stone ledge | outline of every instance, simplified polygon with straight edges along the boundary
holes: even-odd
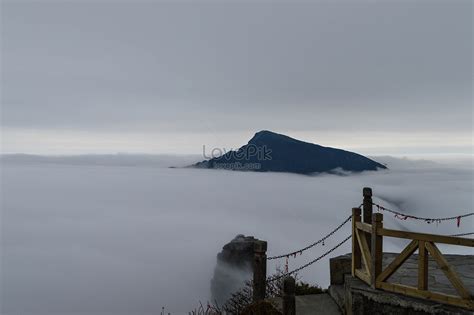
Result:
[[[331,285],[328,289],[329,294],[338,306],[342,313],[346,312],[345,311],[345,292],[344,285]]]
[[[360,280],[352,277],[350,273],[351,259],[351,254],[347,254],[330,259],[330,265],[331,285],[328,291],[331,296],[336,302],[345,314],[421,314],[458,314],[463,315],[468,314],[473,315],[474,312],[461,308],[438,303],[432,301],[414,298],[403,295],[373,289]],[[444,255],[448,261],[459,273],[466,285],[472,290],[473,284],[472,278],[474,274],[474,256],[456,255]],[[416,285],[417,279],[417,255],[412,255],[391,278],[394,282],[411,285],[414,280]],[[429,264],[430,276],[430,284],[441,292],[452,294],[452,287],[439,269],[434,261],[430,260]],[[393,253],[384,253],[384,267],[399,254]]]
[[[360,280],[355,278],[350,275],[346,275],[345,280],[346,314],[366,314],[370,313],[377,314],[381,313],[388,314],[447,314],[472,315],[474,313],[468,310],[431,301],[414,298],[398,294],[373,289],[369,286]]]

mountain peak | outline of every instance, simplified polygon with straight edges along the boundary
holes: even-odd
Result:
[[[254,136],[254,137],[261,136],[283,136],[283,135],[267,130],[263,130],[256,132]]]
[[[359,172],[369,170],[385,169],[385,166],[370,159],[356,153],[334,148],[326,147],[302,141],[280,134],[267,130],[263,130],[258,132],[250,139],[248,143],[237,150],[228,152],[222,156],[217,157],[195,164],[194,167],[209,168],[221,168],[234,170],[286,172],[305,174],[324,172],[332,172],[336,169],[340,169],[346,171]]]
[[[256,132],[254,136],[253,136],[251,140],[253,139],[257,139],[263,137],[274,137],[283,136],[283,135],[267,130],[263,130]]]
[[[287,141],[296,140],[285,135],[274,132],[267,130],[262,130],[258,132],[249,140],[249,144],[254,144],[262,142],[271,141]]]

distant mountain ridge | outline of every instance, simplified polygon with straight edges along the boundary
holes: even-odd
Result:
[[[192,165],[193,167],[215,169],[223,169],[268,172],[285,172],[301,174],[306,174],[326,172],[333,172],[337,169],[350,172],[375,171],[379,169],[386,169],[387,167],[375,161],[356,153],[334,148],[322,146],[302,141],[280,134],[265,130],[256,133],[248,143],[237,150],[228,152],[221,156],[212,158]]]

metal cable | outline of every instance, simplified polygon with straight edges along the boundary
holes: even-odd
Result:
[[[456,234],[450,235],[448,236],[457,237],[466,236],[470,235],[474,235],[474,232],[468,232],[470,233],[466,233]]]
[[[340,229],[348,222],[351,220],[352,216],[350,216],[346,219],[338,226],[328,234],[319,240],[299,250],[294,251],[287,254],[280,255],[269,257],[267,257],[267,260],[271,260],[288,257],[292,256],[296,256],[298,254],[302,254],[302,252],[307,250],[321,243],[325,244],[324,243],[324,241],[330,237],[336,232]]]
[[[353,236],[349,235],[343,240],[335,246],[320,256],[304,265],[301,266],[291,271],[275,277],[269,278],[268,277],[267,282],[272,282],[291,275],[315,263],[331,253],[342,245]]]

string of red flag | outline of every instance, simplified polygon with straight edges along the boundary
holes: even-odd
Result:
[[[382,211],[386,211],[391,213],[394,214],[394,217],[400,220],[404,220],[411,219],[424,221],[429,224],[434,223],[438,224],[442,222],[442,221],[446,221],[455,220],[456,222],[457,227],[460,227],[461,221],[461,219],[466,217],[473,216],[474,212],[469,213],[450,217],[431,218],[425,217],[421,217],[413,215],[403,213],[390,209],[387,208],[375,203],[372,203],[377,209],[379,212]]]

